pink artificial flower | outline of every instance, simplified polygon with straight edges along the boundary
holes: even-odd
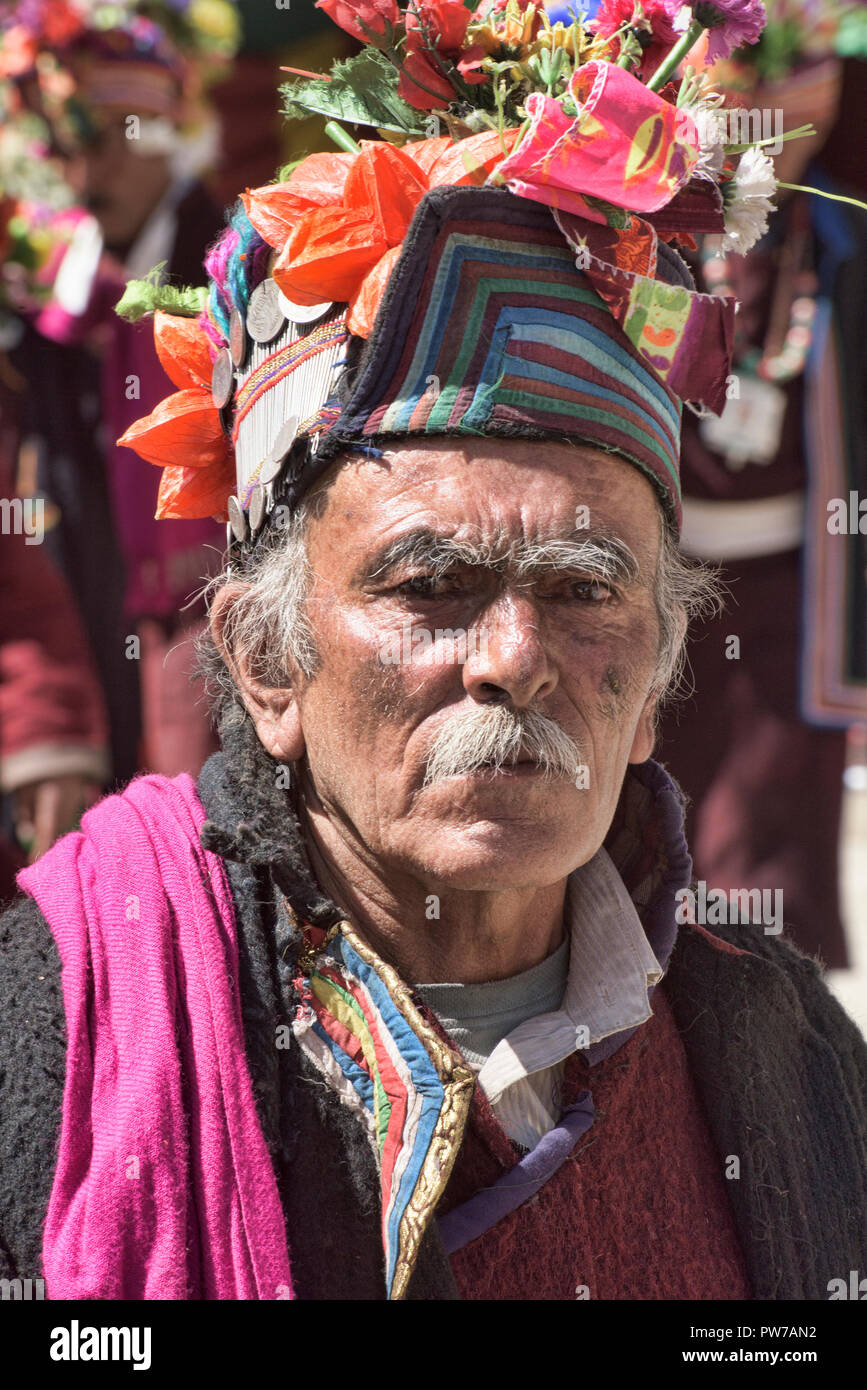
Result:
[[[595,201],[601,200],[636,213],[652,213],[665,206],[688,181],[699,155],[698,133],[691,118],[651,91],[628,71],[607,62],[590,62],[574,73],[568,89],[578,109],[578,116],[569,118],[560,102],[536,92],[524,101],[532,123],[517,147],[496,169],[513,193],[601,223],[607,220]]]
[[[762,0],[699,0],[691,6],[695,17],[709,32],[706,62],[710,64],[721,58],[727,58],[734,49],[757,42],[766,24],[767,16]]]
[[[400,13],[396,0],[317,0],[316,8],[321,8],[336,24],[354,37],[364,39],[368,38],[357,21],[362,20],[374,34],[381,37],[385,35],[387,22],[396,26],[400,21]]]

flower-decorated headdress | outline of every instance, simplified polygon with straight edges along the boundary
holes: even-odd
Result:
[[[649,477],[675,530],[680,516],[678,465],[681,406],[721,411],[730,367],[734,305],[696,292],[676,249],[702,232],[723,232],[741,147],[703,149],[698,117],[720,102],[708,75],[676,77],[679,65],[707,29],[718,53],[760,34],[764,13],[760,0],[704,0],[680,8],[665,0],[606,6],[592,29],[580,21],[552,23],[542,8],[525,0],[485,0],[473,13],[457,0],[320,0],[335,22],[366,42],[362,52],[323,75],[297,74],[284,90],[289,116],[322,113],[340,151],[310,155],[267,187],[247,190],[208,261],[209,289],[166,301],[164,289],[138,282],[120,309],[134,318],[154,308],[156,350],[178,390],[120,441],[163,468],[158,516],[228,515],[236,545],[248,548],[275,515],[285,515],[337,453],[405,436],[478,434],[579,440],[628,458]],[[356,144],[345,123],[380,135]]]

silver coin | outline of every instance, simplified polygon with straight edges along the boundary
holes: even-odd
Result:
[[[247,330],[244,316],[239,309],[234,308],[230,318],[229,335],[230,353],[234,367],[239,369],[243,366],[247,352]]]
[[[331,301],[307,306],[295,303],[278,289],[278,302],[282,313],[289,321],[298,324],[305,324],[310,323],[320,318],[333,307]]]
[[[269,454],[262,466],[259,472],[259,481],[266,485],[272,483],[278,476],[282,468],[284,459],[283,456],[276,458]]]
[[[255,288],[248,304],[246,319],[247,331],[257,343],[268,344],[283,330],[285,318],[279,302],[280,292],[273,278],[268,278]]]
[[[245,540],[247,533],[246,519],[238,498],[230,495],[227,506],[230,527],[235,540],[240,543]]]
[[[231,356],[228,349],[222,349],[213,365],[211,383],[211,393],[214,406],[219,410],[227,406],[231,400],[234,392],[234,368]]]
[[[299,423],[298,417],[294,415],[287,418],[279,430],[268,456],[260,472],[260,481],[266,483],[273,481],[277,476],[296,437]]]
[[[266,494],[264,486],[258,485],[252,491],[249,510],[249,524],[252,532],[257,532],[261,526],[265,515]]]

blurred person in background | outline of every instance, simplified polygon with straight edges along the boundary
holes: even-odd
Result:
[[[135,455],[113,443],[143,407],[157,404],[169,384],[148,334],[113,314],[128,279],[160,263],[162,279],[183,285],[195,277],[206,247],[219,231],[222,218],[201,177],[217,156],[216,127],[203,98],[204,80],[218,72],[237,41],[237,17],[229,0],[192,0],[185,4],[40,3],[5,7],[0,58],[23,98],[48,124],[53,149],[75,198],[92,216],[81,220],[58,273],[52,298],[26,326],[8,358],[28,388],[19,396],[19,490],[39,492],[54,515],[54,547],[76,594],[100,669],[112,723],[113,777],[123,782],[140,767],[170,773],[196,768],[214,745],[205,710],[189,694],[192,646],[203,612],[191,599],[222,547],[224,530],[210,518],[183,523],[168,539],[155,522],[159,477]]]
[[[0,836],[0,903],[15,896],[15,872],[23,866],[25,853],[32,860],[46,851],[58,836],[76,827],[81,813],[96,800],[108,779],[109,763],[104,705],[81,624],[65,582],[40,549],[29,544],[25,535],[5,534],[0,545],[0,789],[6,799],[6,814]]]
[[[721,420],[684,419],[682,458],[685,553],[720,564],[729,596],[724,614],[696,629],[689,652],[696,693],[661,722],[661,757],[692,801],[686,825],[697,877],[712,887],[782,889],[786,929],[801,947],[837,969],[849,963],[840,909],[838,857],[847,726],[867,720],[867,536],[848,530],[850,492],[867,498],[867,403],[863,325],[867,308],[867,213],[858,207],[779,187],[770,231],[744,256],[744,239],[705,238],[696,272],[707,292],[738,297],[733,395]],[[844,195],[863,191],[867,127],[839,108],[844,66],[833,48],[867,56],[866,8],[767,0],[768,24],[758,45],[733,56],[724,79],[733,105],[770,115],[782,111],[785,132],[812,121],[816,137],[787,141],[773,161],[779,184],[809,185]],[[848,185],[831,179],[823,168],[824,150],[834,127],[832,146],[845,147]],[[845,500],[846,530],[839,526],[833,499]]]

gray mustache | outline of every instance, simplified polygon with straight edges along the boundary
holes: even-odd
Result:
[[[541,767],[547,778],[566,777],[576,782],[582,767],[582,756],[577,744],[553,719],[534,711],[514,710],[504,705],[485,705],[450,721],[436,736],[428,753],[423,788],[449,777],[467,775],[488,764],[495,770],[519,760],[532,760]]]

